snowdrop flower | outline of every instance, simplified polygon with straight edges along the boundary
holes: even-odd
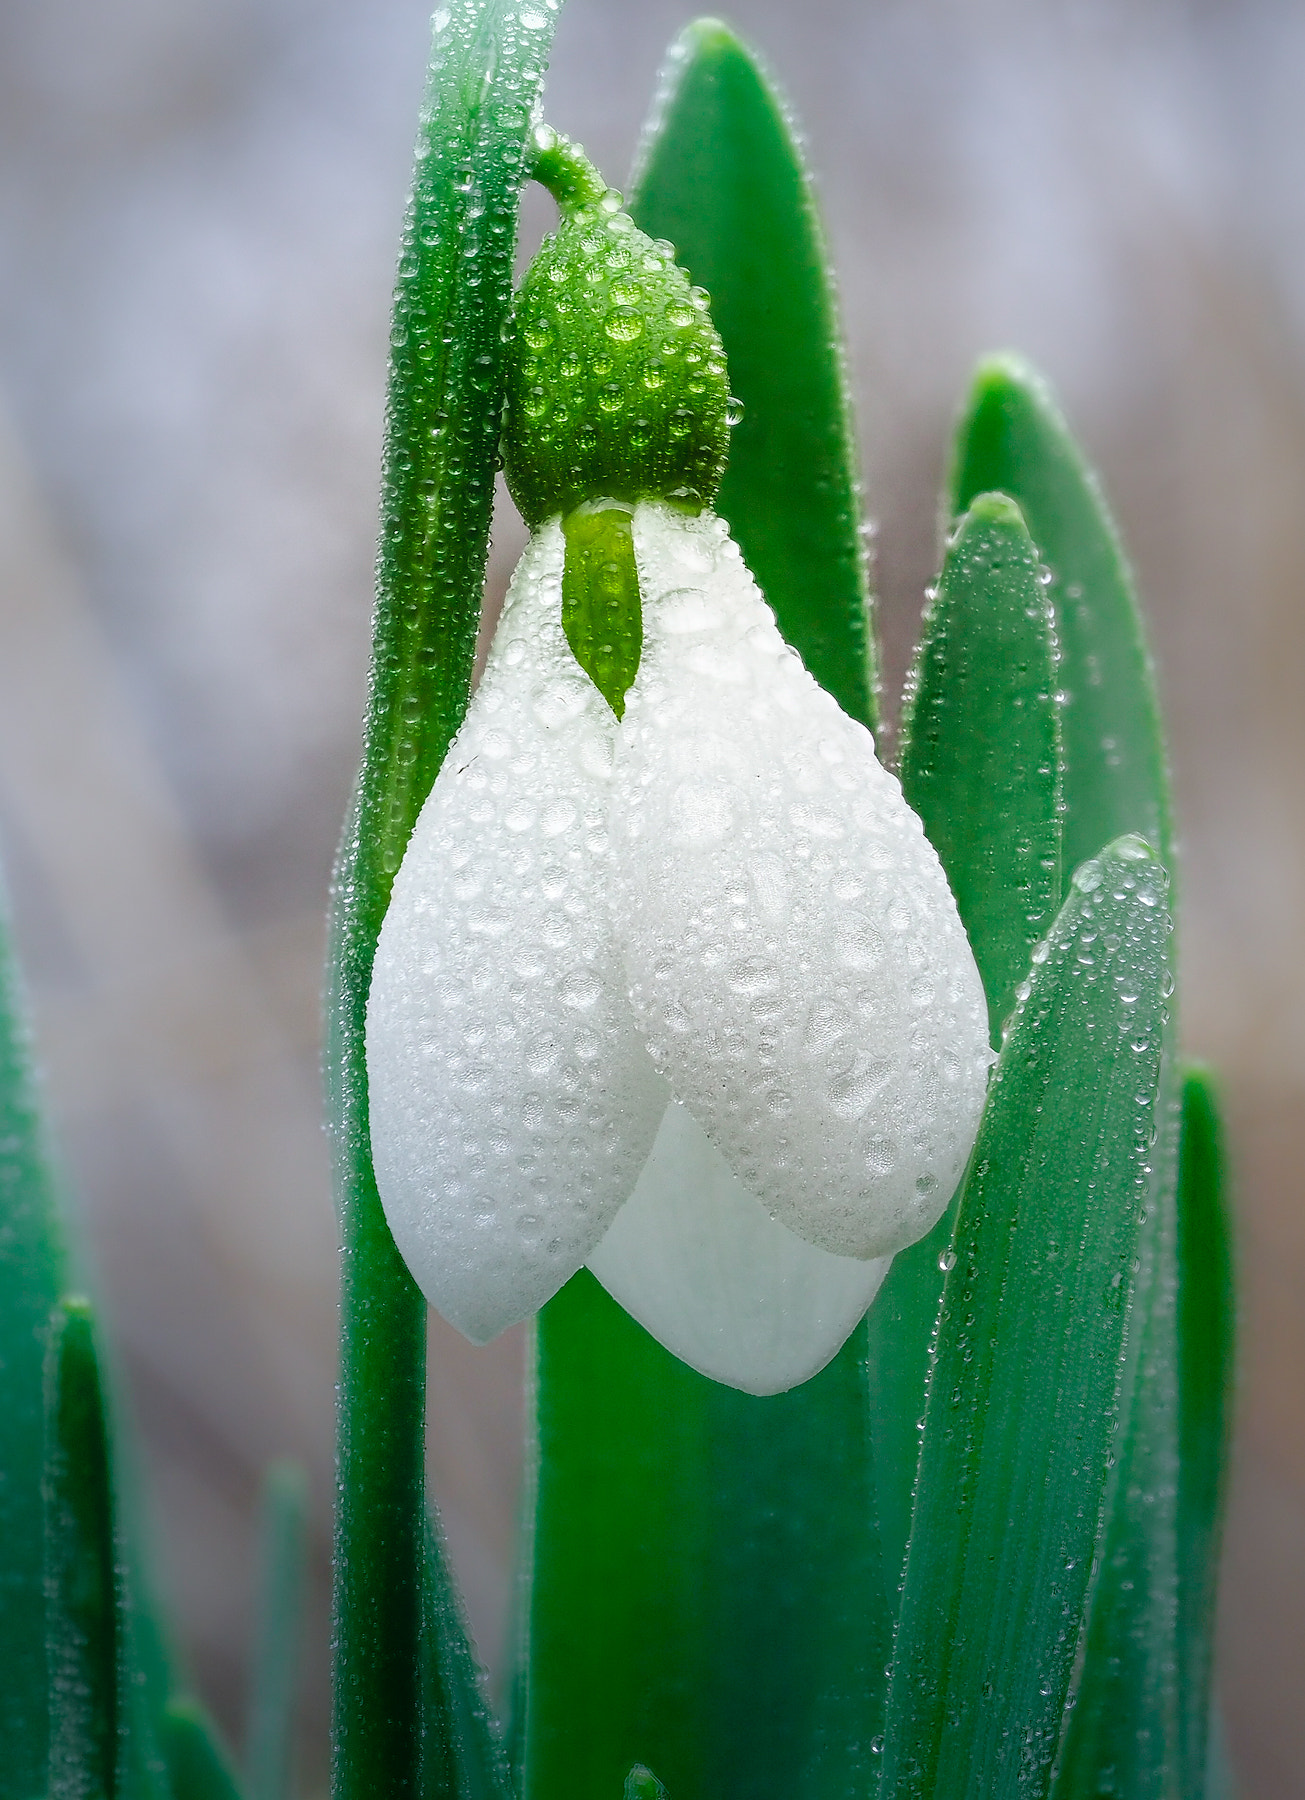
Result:
[[[582,191],[522,284],[509,379],[507,477],[534,533],[514,577],[481,684],[410,839],[378,945],[366,1027],[372,1146],[378,1188],[398,1247],[433,1306],[477,1343],[536,1311],[583,1263],[664,1345],[705,1374],[756,1393],[781,1391],[813,1375],[837,1350],[871,1303],[894,1253],[924,1234],[946,1207],[973,1144],[990,1061],[983,988],[939,861],[864,729],[820,689],[785,642],[723,522],[708,511],[727,443],[723,354],[706,310],[664,247],[650,244],[613,202]]]

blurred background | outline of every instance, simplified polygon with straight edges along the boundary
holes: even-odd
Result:
[[[163,1581],[197,1685],[238,1740],[252,1618],[256,1499],[262,1466],[288,1452],[310,1472],[313,1515],[301,1765],[310,1790],[324,1779],[336,1248],[317,1089],[318,992],[328,871],[356,757],[364,689],[390,286],[427,51],[427,0],[4,0],[0,8],[0,831],[53,1111],[141,1435]],[[1184,1042],[1223,1071],[1233,1138],[1244,1306],[1236,1468],[1225,1568],[1219,1675],[1245,1800],[1288,1800],[1305,1779],[1305,838],[1305,6],[1280,0],[740,0],[728,16],[771,59],[806,126],[839,272],[878,570],[891,713],[937,547],[936,502],[950,420],[977,354],[1017,345],[1047,370],[1105,480],[1141,578],[1168,711],[1183,851]],[[521,1339],[474,1351],[435,1320],[431,1347],[432,1474],[484,1657],[500,1671],[519,1466]],[[621,182],[665,45],[693,11],[679,0],[567,0],[557,38],[546,112]],[[489,587],[501,594],[522,533],[502,506]]]

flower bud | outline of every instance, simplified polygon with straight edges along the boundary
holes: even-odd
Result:
[[[503,454],[506,478],[514,500],[531,528],[590,499],[670,500],[696,512],[712,501],[727,457],[729,426],[725,356],[702,290],[691,287],[669,244],[648,239],[621,207],[620,195],[596,181],[576,181],[572,166],[565,181],[550,182],[563,210],[562,223],[537,252],[517,295],[509,337]],[[559,143],[550,133],[545,155]]]

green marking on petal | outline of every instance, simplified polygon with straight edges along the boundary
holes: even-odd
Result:
[[[632,531],[632,508],[618,501],[598,500],[576,509],[563,522],[565,549],[562,595],[562,627],[574,655],[619,718],[623,717],[626,695],[637,674],[642,651],[642,613]]]

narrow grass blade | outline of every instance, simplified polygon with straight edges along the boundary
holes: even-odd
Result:
[[[850,406],[829,261],[811,184],[790,114],[754,55],[719,21],[703,20],[689,26],[672,48],[633,182],[632,212],[644,231],[675,243],[678,260],[711,295],[712,313],[727,353],[731,391],[743,404],[716,510],[726,518],[787,639],[845,711],[875,729],[877,672]]]
[[[47,1383],[47,1430],[44,1483],[45,1513],[46,1659],[50,1692],[49,1793],[61,1800],[96,1800],[119,1793],[120,1675],[121,1652],[113,1497],[108,1432],[90,1309],[85,1301],[65,1300],[52,1315]]]
[[[1112,1442],[1125,1323],[1142,1218],[1149,1196],[1170,982],[1166,871],[1140,840],[1126,837],[1080,868],[1006,1037],[960,1206],[928,1395],[919,1487],[888,1701],[883,1792],[893,1800],[980,1792],[989,1800],[1046,1793],[1078,1640]]]
[[[427,1530],[427,1575],[423,1619],[423,1696],[422,1793],[425,1800],[513,1800],[513,1791],[498,1733],[484,1694],[483,1679],[471,1650],[465,1619],[447,1566],[447,1553],[433,1520]]]
[[[307,1484],[303,1470],[296,1464],[281,1460],[270,1467],[264,1482],[259,1612],[249,1711],[247,1762],[251,1800],[285,1800],[289,1794],[302,1619]]]
[[[1034,547],[1017,506],[1000,494],[979,496],[955,528],[923,626],[922,640],[907,688],[900,765],[903,791],[942,860],[984,982],[994,1047],[1029,968],[1030,952],[1051,926],[1061,893],[1061,766],[1055,625]],[[955,1202],[925,1239],[896,1257],[868,1319],[875,1456],[885,1567],[895,1580],[904,1563],[919,1450],[928,1354],[943,1287],[942,1266],[955,1224]]]
[[[535,1526],[524,1791],[529,1800],[598,1800],[619,1793],[633,1763],[654,1768],[670,1795],[829,1796],[865,1791],[873,1765],[872,1742],[882,1727],[882,1673],[889,1651],[888,1618],[877,1549],[862,1327],[827,1370],[791,1393],[761,1399],[710,1383],[661,1349],[583,1270],[541,1314],[538,1332]]]
[[[1045,382],[1020,358],[998,355],[980,366],[958,431],[951,477],[951,510],[958,515],[982,492],[998,490],[1016,500],[1051,575],[1049,594],[1056,612],[1062,654],[1063,732],[1066,767],[1065,875],[1125,831],[1140,834],[1169,865],[1171,845],[1167,771],[1154,680],[1130,573],[1096,477],[1086,465]]]
[[[162,1722],[162,1740],[173,1800],[242,1800],[242,1791],[230,1759],[206,1710],[196,1700],[175,1698],[167,1705]]]
[[[555,0],[453,0],[440,11],[396,286],[372,677],[362,767],[336,873],[327,1000],[327,1088],[344,1243],[337,1542],[334,1790],[339,1800],[413,1800],[421,1785],[421,1650],[426,1562],[423,1445],[425,1310],[385,1225],[371,1170],[363,1031],[376,937],[409,832],[466,708],[486,555],[501,397],[500,366],[526,136],[549,48]]]
[[[1232,1221],[1229,1207],[1222,1125],[1216,1086],[1208,1070],[1191,1065],[1184,1071],[1178,1194],[1180,1464],[1178,1490],[1181,1691],[1183,1698],[1183,1794],[1199,1794],[1212,1730],[1211,1681],[1221,1535],[1226,1494],[1235,1353],[1236,1320]]]
[[[871,1783],[890,1625],[875,1531],[864,1325],[826,1371],[792,1393],[762,1400],[714,1384],[676,1362],[582,1271],[539,1317],[536,1354],[537,1434],[523,1784],[529,1800],[612,1800],[635,1766],[653,1769],[670,1795],[836,1796],[864,1790]],[[730,360],[731,387],[746,406],[719,501],[790,642],[849,713],[874,724],[873,656],[846,393],[823,245],[792,125],[751,56],[722,25],[702,21],[680,38],[643,152],[632,211],[644,230],[670,238],[695,280],[707,285]]]
[[[44,1789],[47,1755],[47,1674],[45,1657],[44,1524],[42,1489],[47,1339],[52,1311],[66,1283],[64,1243],[30,1064],[29,1042],[8,941],[8,921],[0,901],[0,1470],[0,1541],[5,1547],[0,1583],[0,1792],[4,1800],[29,1800]]]

